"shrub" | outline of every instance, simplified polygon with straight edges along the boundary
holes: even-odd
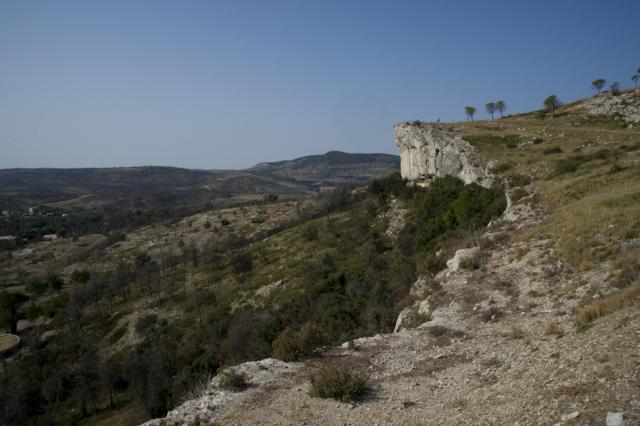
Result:
[[[562,331],[558,325],[555,321],[549,321],[546,325],[544,331],[544,335],[555,335],[560,336],[562,335]]]
[[[324,398],[332,398],[344,402],[349,402],[363,395],[369,390],[368,379],[365,375],[352,371],[351,368],[343,366],[325,366],[320,369],[310,376],[311,385],[310,396]]]
[[[512,168],[514,166],[510,163],[500,163],[491,169],[491,172],[496,174],[505,172],[506,171]]]
[[[501,136],[489,134],[484,135],[468,135],[464,137],[467,140],[473,145],[480,148],[483,146],[488,147],[492,147],[497,145],[501,145],[508,148],[516,148],[521,142],[521,136],[513,134]]]
[[[427,329],[430,335],[434,337],[461,337],[465,335],[462,331],[453,329],[440,325],[434,325]]]
[[[629,287],[632,283],[636,281],[640,281],[640,263],[626,263],[616,277],[613,283],[615,287],[622,289]]]
[[[564,174],[572,173],[576,171],[578,167],[589,160],[589,158],[583,155],[577,155],[564,159],[560,160],[553,171],[549,176],[549,178],[552,178],[560,176]]]
[[[548,148],[544,150],[543,149],[543,154],[546,155],[556,154],[559,153],[563,153],[563,150],[559,147],[554,147],[552,148]]]
[[[250,253],[246,252],[242,252],[233,256],[231,260],[231,265],[232,271],[236,274],[240,274],[247,273],[252,271],[253,267],[252,257]]]
[[[135,329],[137,333],[143,335],[147,334],[153,330],[156,326],[158,322],[158,316],[155,314],[148,314],[143,316],[138,319],[135,325]]]
[[[529,194],[528,193],[527,191],[521,188],[517,188],[511,192],[511,199],[513,203],[516,203]]]
[[[482,321],[487,322],[494,320],[496,320],[503,316],[503,312],[498,308],[494,306],[493,306],[488,309],[489,310],[483,311],[480,315],[480,317]]]
[[[306,226],[301,231],[302,235],[306,240],[311,241],[317,240],[318,236],[318,227],[314,224],[310,224]]]
[[[482,265],[481,266],[482,260],[482,255],[480,250],[473,255],[465,258],[460,262],[460,266],[462,269],[475,270],[479,269]]]
[[[249,387],[249,383],[245,374],[237,371],[233,369],[229,368],[224,370],[220,374],[220,380],[219,384],[221,388],[226,390],[238,392],[246,389]]]
[[[537,137],[533,139],[533,144],[537,144],[536,145],[540,144],[544,142],[544,139],[542,138]]]
[[[520,187],[525,186],[531,183],[531,178],[528,176],[519,174],[515,174],[508,177],[508,181],[511,186],[514,187]]]
[[[475,184],[465,185],[460,179],[450,176],[434,179],[427,191],[415,192],[410,208],[414,218],[411,231],[415,233],[418,239],[418,245],[424,248],[432,246],[432,242],[446,233],[461,227],[472,229],[486,225],[492,218],[500,215],[506,206],[506,200],[502,191],[498,188],[487,189]]]
[[[294,331],[289,326],[277,337],[273,344],[273,350],[272,355],[276,358],[285,361],[296,361],[312,354],[314,349],[326,342],[326,337],[320,327],[313,323],[307,322],[299,331]]]

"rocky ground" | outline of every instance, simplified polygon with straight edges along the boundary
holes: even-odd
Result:
[[[400,317],[396,333],[363,338],[326,350],[320,355],[303,363],[284,363],[271,359],[238,365],[235,369],[246,374],[251,385],[247,390],[236,392],[221,389],[219,379],[214,379],[193,399],[171,411],[166,418],[153,420],[148,424],[207,424],[244,425],[251,424],[316,425],[521,424],[623,424],[640,424],[640,311],[628,308],[600,319],[585,331],[577,332],[573,322],[575,308],[587,298],[601,297],[607,293],[609,272],[606,268],[577,271],[566,265],[554,252],[548,239],[525,236],[537,234],[526,232],[546,219],[545,212],[527,203],[532,197],[526,197],[517,204],[511,204],[502,219],[488,228],[478,249],[457,254],[459,259],[438,275],[440,290],[428,292],[422,289],[431,279],[417,280],[413,294],[430,296],[417,300],[411,309],[421,311],[410,319]],[[309,397],[309,374],[325,364],[350,366],[369,375],[372,389],[365,398],[351,404]],[[465,269],[464,256],[475,256],[475,269]]]
[[[604,116],[613,118],[624,122],[631,128],[640,124],[640,97],[638,97],[638,89],[625,91],[616,96],[609,93],[601,94],[585,100],[569,111],[574,110],[594,116]]]

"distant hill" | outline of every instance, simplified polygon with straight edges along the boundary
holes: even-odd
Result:
[[[331,151],[321,155],[314,155],[302,157],[292,160],[258,164],[247,171],[262,175],[266,175],[292,179],[312,185],[332,185],[344,183],[364,183],[376,178],[384,177],[400,169],[400,156],[385,154],[366,154],[348,153],[337,151]]]
[[[157,166],[102,168],[53,169],[0,169],[0,208],[4,209],[49,203],[54,203],[57,207],[102,209],[116,207],[159,207],[178,204],[202,204],[213,199],[235,196],[271,194],[291,195],[310,193],[321,187],[352,183],[364,183],[374,178],[385,176],[399,169],[399,157],[385,154],[350,154],[332,151],[326,154],[303,157],[294,160],[260,164],[247,170],[198,170]]]

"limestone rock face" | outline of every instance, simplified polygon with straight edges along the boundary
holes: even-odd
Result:
[[[616,96],[609,93],[604,93],[590,98],[569,109],[575,111],[595,116],[605,116],[617,120],[621,120],[631,126],[640,124],[640,90],[635,89],[626,91]]]
[[[491,176],[481,165],[479,157],[475,149],[466,141],[445,131],[432,127],[407,123],[399,123],[394,128],[395,143],[400,148],[401,164],[401,174],[404,179],[418,183],[427,183],[435,177],[456,176],[467,184],[476,183],[485,187],[491,186],[492,182]]]

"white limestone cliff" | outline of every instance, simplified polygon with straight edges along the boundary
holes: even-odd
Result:
[[[491,186],[493,180],[490,174],[482,167],[478,153],[468,142],[457,136],[452,136],[449,132],[433,127],[408,123],[399,123],[394,128],[395,144],[400,148],[401,164],[401,174],[404,179],[418,183],[427,183],[435,177],[456,176],[467,184],[476,183],[485,187]]]

